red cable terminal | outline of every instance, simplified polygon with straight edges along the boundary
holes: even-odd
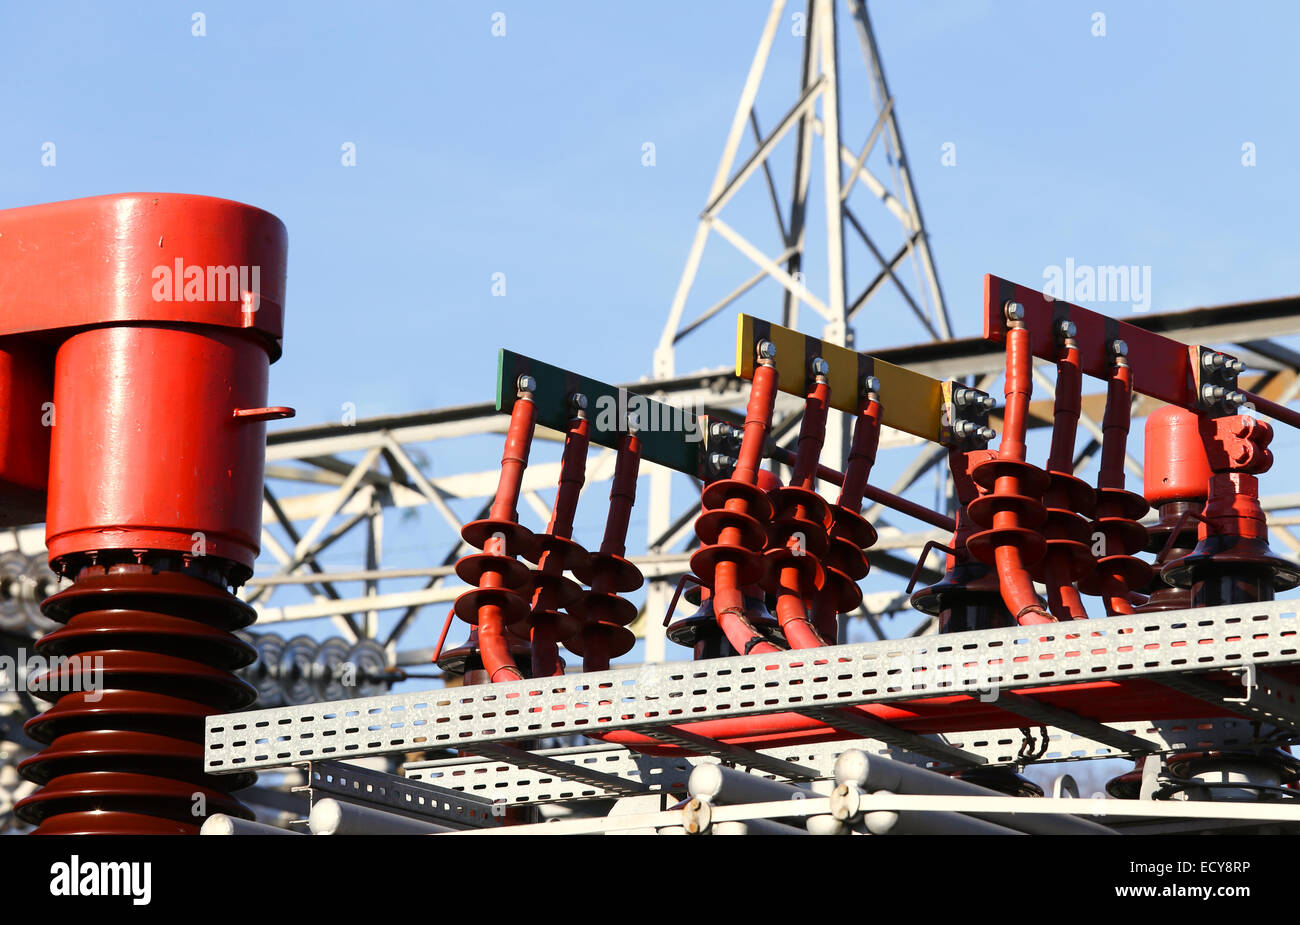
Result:
[[[1032,391],[1030,337],[1023,323],[1024,309],[1018,302],[1008,302],[1004,309],[1007,321],[1005,408],[1004,430],[996,457],[977,466],[972,473],[975,483],[988,492],[970,503],[969,516],[984,529],[967,540],[967,547],[978,560],[995,566],[1006,607],[1021,625],[1056,622],[1035,592],[1029,570],[1046,552],[1046,542],[1039,530],[1047,518],[1041,499],[1049,480],[1044,471],[1025,461],[1025,438],[1029,400]]]
[[[817,357],[810,362],[813,385],[806,397],[791,484],[768,493],[774,512],[768,527],[768,548],[764,555],[767,569],[761,586],[776,597],[776,614],[784,636],[792,648],[814,648],[828,645],[810,619],[810,606],[815,595],[825,589],[826,579],[820,560],[829,548],[829,531],[833,521],[829,505],[816,490],[816,471],[821,450],[825,440],[830,394],[828,379],[829,366],[823,358]]]
[[[577,568],[588,560],[588,552],[572,539],[573,520],[583,483],[589,446],[590,422],[586,413],[587,397],[575,392],[569,399],[574,416],[567,434],[561,459],[559,482],[550,521],[545,534],[537,536],[534,561],[538,568],[531,572],[531,612],[525,623],[511,629],[527,629],[531,641],[533,678],[563,674],[565,666],[556,646],[559,641],[571,638],[581,631],[583,621],[562,609],[576,602],[583,594],[582,587],[562,573]]]
[[[519,396],[511,411],[498,486],[488,517],[464,525],[461,539],[483,552],[464,557],[456,563],[456,575],[475,588],[460,595],[453,606],[459,618],[477,628],[476,646],[491,682],[523,679],[506,627],[526,622],[532,611],[524,595],[531,587],[530,571],[516,556],[537,556],[537,539],[530,530],[518,523],[517,505],[534,432],[536,411],[533,396],[537,380],[525,374],[518,379]]]
[[[626,534],[634,501],[640,461],[640,444],[636,435],[637,422],[632,419],[618,449],[605,532],[599,552],[591,554],[574,568],[574,574],[591,588],[569,607],[569,612],[583,621],[580,630],[565,641],[566,648],[583,657],[583,671],[607,670],[611,660],[627,653],[635,644],[635,635],[625,627],[636,619],[638,611],[635,605],[619,594],[639,589],[644,581],[641,571],[625,558]]]
[[[782,651],[779,647],[768,642],[750,621],[743,589],[762,580],[765,570],[762,554],[768,542],[766,525],[774,510],[767,494],[756,482],[771,421],[777,386],[777,373],[774,365],[775,345],[764,339],[756,345],[757,364],[753,374],[740,447],[732,476],[709,483],[701,494],[701,513],[693,526],[702,546],[690,559],[691,570],[709,590],[718,623],[731,646],[740,654]]]
[[[1044,496],[1047,517],[1042,529],[1048,548],[1034,570],[1034,578],[1046,585],[1049,609],[1058,620],[1084,619],[1088,616],[1074,582],[1091,574],[1095,566],[1089,545],[1091,532],[1085,515],[1093,515],[1096,496],[1093,488],[1073,474],[1073,454],[1081,408],[1081,373],[1076,327],[1067,317],[1057,320],[1057,336],[1060,347],[1057,363],[1052,440],[1047,465],[1048,484]]]
[[[1127,439],[1131,420],[1132,394],[1132,372],[1127,357],[1128,349],[1125,340],[1113,340],[1110,345],[1112,360],[1103,424],[1103,436],[1097,488],[1093,539],[1100,547],[1094,574],[1078,581],[1078,587],[1083,593],[1102,596],[1109,615],[1133,613],[1130,592],[1147,585],[1153,576],[1153,567],[1135,555],[1148,546],[1148,531],[1138,520],[1149,511],[1149,504],[1143,496],[1126,490],[1124,464]]]

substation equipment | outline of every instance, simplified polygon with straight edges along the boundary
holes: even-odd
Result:
[[[957,380],[943,381],[745,314],[738,317],[736,375],[750,384],[744,416],[700,416],[504,349],[498,355],[496,409],[509,418],[497,492],[485,516],[465,525],[457,576],[468,586],[448,613],[434,659],[464,684],[439,690],[208,715],[199,774],[233,792],[251,771],[300,767],[312,807],[294,830],[327,833],[953,834],[1294,831],[1300,765],[1287,749],[1300,733],[1296,608],[1275,596],[1300,585],[1300,567],[1270,550],[1258,482],[1273,467],[1271,419],[1295,428],[1300,416],[1241,385],[1242,361],[1206,345],[1186,344],[989,275],[983,296],[984,338],[1005,350],[1005,402]],[[631,649],[642,573],[627,557],[626,536],[641,467],[658,465],[699,479],[698,546],[662,620],[691,660],[613,668]],[[938,619],[935,635],[840,645],[842,620],[859,606],[876,530],[862,514],[865,500],[898,509],[952,533],[937,549],[947,556],[942,579],[912,591],[912,606]],[[957,501],[955,519],[870,484],[883,426],[944,447]],[[541,533],[519,523],[520,489],[538,427],[564,435],[552,517]],[[587,546],[574,533],[574,515],[592,444],[617,453],[603,535]],[[1028,765],[1119,757],[1132,766],[1088,800],[1063,775],[1050,795],[1021,773]],[[1098,476],[1092,485],[1073,474],[1083,376],[1106,383]],[[1050,452],[1040,465],[1025,448],[1035,359],[1056,363]],[[1131,410],[1138,395],[1163,404],[1146,422],[1146,475],[1140,493],[1124,483]],[[791,450],[771,439],[773,408],[778,391],[803,400],[802,425]],[[848,415],[853,431],[842,471],[820,460],[831,416]],[[204,824],[207,833],[282,832],[227,810]],[[401,776],[343,762],[376,755],[405,760]],[[68,612],[55,598],[45,611],[56,620]],[[555,736],[583,743],[542,749]]]

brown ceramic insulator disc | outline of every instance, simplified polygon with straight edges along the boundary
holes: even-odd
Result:
[[[703,489],[701,497],[702,508],[707,511],[724,508],[729,500],[745,500],[747,513],[761,521],[769,520],[773,510],[767,492],[755,485],[734,479],[724,479],[709,484]]]
[[[508,556],[521,556],[530,560],[535,557],[536,535],[529,529],[514,521],[506,520],[483,519],[468,523],[462,528],[461,535],[463,540],[473,547],[481,550],[486,548],[488,542],[499,535],[505,542],[505,549],[495,551]]]
[[[794,550],[782,547],[770,550],[764,554],[765,572],[762,582],[764,589],[773,594],[781,592],[781,572],[786,569],[797,569],[799,585],[807,594],[820,588],[824,582],[824,573],[817,557],[805,553],[799,554]]]
[[[1020,492],[1032,496],[1041,498],[1049,483],[1049,478],[1046,472],[1030,463],[1008,459],[992,459],[979,464],[972,472],[972,477],[978,486],[992,492],[999,478],[1013,477],[1017,479]]]
[[[224,588],[194,575],[134,563],[85,572],[73,585],[44,602],[44,615],[65,625],[44,638],[36,648],[53,663],[27,680],[30,690],[55,705],[26,724],[28,735],[49,746],[22,764],[22,775],[44,786],[17,805],[16,814],[43,834],[197,833],[205,815],[224,813],[251,819],[251,814],[230,793],[251,783],[252,775],[209,776],[205,773],[203,743],[205,718],[246,708],[255,701],[257,691],[231,672],[254,661],[255,651],[232,633],[252,623],[254,611]]]
[[[766,528],[755,518],[745,514],[719,509],[706,512],[698,516],[694,525],[696,534],[704,545],[712,545],[718,543],[724,529],[731,528],[738,530],[740,534],[738,544],[748,549],[760,551],[766,546],[768,539]]]
[[[474,588],[460,595],[455,601],[454,608],[456,615],[462,620],[472,625],[477,625],[480,618],[480,609],[485,606],[494,605],[501,609],[504,625],[516,624],[525,619],[531,611],[526,599],[512,590],[501,588]]]
[[[639,611],[634,603],[616,594],[590,591],[568,608],[570,613],[585,623],[602,622],[625,626],[630,624],[637,618]]]
[[[985,530],[970,537],[967,542],[967,548],[974,557],[985,564],[994,565],[996,560],[995,553],[997,547],[1010,544],[1020,550],[1022,563],[1026,566],[1031,566],[1041,558],[1046,550],[1046,541],[1038,531],[1020,527]]]
[[[737,587],[743,587],[760,581],[764,572],[764,561],[761,554],[741,547],[717,545],[710,545],[695,551],[690,560],[690,569],[706,587],[715,587],[715,572],[719,562],[733,562],[737,568]]]
[[[624,557],[612,554],[592,553],[588,558],[574,573],[582,582],[593,588],[599,587],[601,591],[624,593],[638,590],[644,582],[644,577],[638,568]]]
[[[455,570],[457,577],[471,586],[478,586],[486,573],[493,572],[501,576],[501,586],[510,589],[521,589],[525,587],[530,570],[527,566],[512,557],[480,553],[465,556],[456,563]]]
[[[580,657],[585,655],[588,641],[597,636],[604,637],[607,656],[611,660],[620,657],[630,651],[635,643],[635,635],[623,626],[611,623],[596,622],[585,624],[581,631],[563,642],[565,647]]]
[[[585,548],[572,539],[553,534],[539,534],[534,536],[534,546],[526,558],[531,562],[540,567],[545,563],[554,560],[559,560],[561,570],[574,570],[584,562],[590,553]]]
[[[872,524],[858,512],[841,506],[832,506],[833,523],[830,536],[844,539],[862,549],[869,548],[878,541],[878,533]]]
[[[1017,516],[1019,526],[1027,528],[1041,527],[1046,520],[1046,510],[1041,502],[1033,497],[1017,494],[989,494],[980,497],[971,502],[968,508],[972,520],[978,525],[987,529],[992,525],[995,514],[1013,510]]]

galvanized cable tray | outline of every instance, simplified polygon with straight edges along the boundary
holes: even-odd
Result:
[[[211,716],[206,722],[206,771],[219,774],[326,759],[335,760],[449,747],[472,752],[476,745],[519,742],[542,736],[657,730],[663,732],[704,720],[793,712],[817,714],[850,706],[950,698],[965,704],[994,704],[1015,715],[1036,711],[1024,691],[1084,690],[1070,685],[1190,679],[1200,686],[1196,696],[1237,714],[1300,730],[1300,709],[1287,687],[1269,697],[1266,716],[1250,700],[1251,689],[1227,686],[1212,673],[1266,665],[1274,670],[1300,665],[1300,626],[1294,601],[1270,602],[903,639],[701,661],[661,663],[617,670]],[[924,751],[937,741],[932,736],[892,727],[894,744]],[[1098,734],[1098,720],[1077,716],[1080,735]],[[1058,727],[1075,714],[1053,705]],[[995,704],[1001,691],[1018,693],[1004,705]],[[1133,750],[1156,750],[1157,743],[1149,742]],[[1088,700],[1106,693],[1089,687]],[[1026,717],[1025,726],[1039,726],[1039,719]],[[971,753],[972,765],[989,760]]]
[[[406,779],[428,782],[444,789],[472,794],[495,803],[520,804],[617,798],[628,791],[606,789],[590,778],[590,771],[616,776],[641,787],[643,792],[684,792],[689,774],[697,764],[719,760],[713,757],[647,755],[613,743],[540,750],[530,754],[574,766],[573,773],[540,772],[533,766],[478,754],[408,763],[402,768]],[[1165,754],[1188,751],[1247,750],[1262,743],[1279,744],[1300,736],[1242,718],[1137,721],[1110,725],[1118,734],[1137,736],[1154,745],[1154,753]],[[764,755],[817,770],[819,779],[831,780],[835,759],[844,751],[855,749],[934,770],[948,770],[952,766],[877,740],[850,739],[758,750]],[[1019,756],[1028,735],[1037,740],[1043,729],[1010,728],[944,736],[945,742],[992,765],[1020,766],[1025,763]],[[1052,763],[1128,757],[1132,752],[1057,728],[1047,727],[1048,748],[1034,763]],[[776,780],[780,777],[752,767],[750,772]]]

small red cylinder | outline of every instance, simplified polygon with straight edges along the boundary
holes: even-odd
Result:
[[[208,326],[144,325],[95,328],[73,335],[59,347],[55,362],[54,403],[46,538],[52,564],[73,553],[109,550],[168,550],[184,555],[218,557],[250,569],[259,549],[266,423],[253,417],[236,417],[236,410],[266,406],[269,357],[265,343],[240,332]]]
[[[1153,508],[1169,502],[1202,499],[1206,497],[1211,471],[1199,426],[1199,417],[1196,413],[1168,404],[1150,415],[1145,426],[1144,494]]]

